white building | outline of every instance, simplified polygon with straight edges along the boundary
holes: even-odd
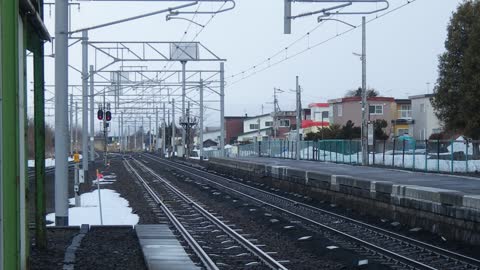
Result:
[[[221,134],[220,129],[219,127],[206,127],[203,133],[203,140],[204,142],[208,140],[210,140],[218,144],[220,143],[220,138]],[[198,146],[199,144],[199,132],[197,132],[197,134],[194,139],[194,144]]]
[[[265,114],[257,116],[244,120],[243,124],[243,128],[244,132],[238,136],[238,141],[241,142],[258,140],[262,140],[264,137],[268,137],[271,135],[271,131],[273,127],[273,116],[270,114]]]
[[[430,99],[434,94],[425,94],[423,95],[410,96],[409,99],[411,99],[412,118],[415,119],[415,124],[413,124],[413,137],[418,140],[424,140],[430,138],[431,134],[438,133],[442,131],[441,123],[434,113],[434,109],[431,103]]]
[[[272,128],[273,126],[273,116],[270,114],[265,114],[257,116],[244,120],[243,125],[243,126],[244,133],[249,133],[253,131],[258,131],[259,129],[261,130],[267,128]]]
[[[309,103],[310,114],[303,118],[302,122],[302,126],[305,134],[313,132],[313,133],[318,132],[321,128],[330,126],[330,103]]]

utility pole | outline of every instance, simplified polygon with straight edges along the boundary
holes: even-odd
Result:
[[[103,96],[103,113],[104,111],[103,122],[104,140],[104,166],[107,166],[108,162],[108,134],[108,130],[106,118],[107,105],[106,102],[106,94],[104,89]]]
[[[84,177],[88,177],[88,163],[89,157],[88,148],[88,75],[89,77],[88,70],[88,31],[82,31],[82,110],[83,108],[82,115],[82,168]]]
[[[121,151],[125,152],[125,148],[124,135],[124,127],[123,110],[121,113],[121,121],[120,138],[120,143]]]
[[[116,97],[118,89],[117,85],[115,85],[115,104],[114,102],[115,108],[115,112],[117,116],[118,126],[117,137],[117,143],[119,148],[119,152],[121,152],[121,128],[122,124],[121,117],[118,117],[118,116],[117,97]]]
[[[274,107],[273,124],[273,131],[274,135],[273,136],[274,140],[276,139],[277,131],[277,119],[276,121],[277,113],[277,103],[276,88],[274,88]]]
[[[279,93],[283,92],[283,90],[276,88],[274,88],[274,102],[273,100],[274,108],[273,123],[274,139],[278,138],[277,137],[278,125],[277,117],[280,110],[279,106],[278,101],[277,93]]]
[[[362,64],[362,125],[361,130],[362,136],[361,140],[362,156],[362,165],[368,165],[368,137],[367,116],[366,118],[368,106],[367,106],[366,71],[366,19],[364,15],[362,18],[362,58],[361,56]]]
[[[155,132],[156,138],[155,143],[155,147],[154,152],[158,152],[158,151],[160,147],[160,140],[159,135],[160,137],[159,130],[159,122],[158,107],[155,107],[156,119]]]
[[[301,122],[301,91],[299,83],[299,76],[296,76],[296,127],[296,160],[300,160],[300,156],[301,150],[300,152],[301,142],[300,134]]]
[[[68,226],[68,209],[69,205],[68,198],[68,172],[68,120],[67,116],[68,112],[68,24],[68,2],[61,0],[55,0],[55,92],[55,156],[56,160],[55,173],[55,222],[56,226]]]
[[[95,134],[94,127],[95,116],[94,107],[94,78],[93,65],[90,65],[89,73],[90,85],[89,84],[90,90],[90,143],[90,162],[94,162],[95,158],[95,151],[94,138]]]
[[[78,148],[79,150],[78,143],[78,102],[75,102],[75,122],[74,131],[75,136],[74,145],[75,145],[74,150],[75,153],[78,153]]]
[[[70,155],[73,155],[74,149],[74,125],[73,113],[74,107],[73,98],[73,94],[74,93],[70,94],[70,111],[69,118],[70,136],[69,140],[70,142]],[[73,90],[72,91],[73,93]]]
[[[135,119],[134,124],[134,151],[138,150],[137,149],[137,119]]]
[[[145,134],[145,130],[144,119],[142,115],[141,119],[142,125],[142,132],[141,136],[142,134],[141,139],[142,139],[141,143],[142,151],[141,151],[142,153],[145,149],[145,144],[144,146],[145,142],[144,136]]]
[[[220,65],[220,142],[221,156],[222,158],[225,154],[225,123],[224,119],[225,109],[225,96],[224,91],[225,85],[224,72],[225,74],[224,66],[224,62],[221,62]]]
[[[200,110],[199,129],[199,146],[200,160],[203,160],[203,153],[204,155],[203,148],[203,131],[204,111],[204,96],[203,81],[204,80],[200,79],[200,90],[199,88],[200,94]]]
[[[186,88],[186,61],[181,61],[182,67],[182,119],[184,119],[186,114],[185,109]],[[183,151],[185,151],[186,147],[186,130],[184,129],[182,129],[182,152],[184,155]]]
[[[172,156],[175,156],[175,138],[176,134],[175,115],[175,101],[176,100],[172,99],[172,137],[171,141],[172,149]]]
[[[148,115],[149,121],[149,149],[148,147],[149,151],[150,153],[152,149],[152,126],[151,115]]]
[[[187,124],[185,128],[186,132],[186,146],[184,156],[188,159],[190,156],[191,135],[191,129],[192,129],[190,125],[191,124],[190,109],[190,101],[188,101],[188,104],[186,114],[187,119],[186,124]],[[184,120],[185,122],[185,119]]]
[[[161,146],[162,152],[162,157],[165,157],[166,149],[166,130],[165,113],[165,103],[163,103],[163,113],[162,130],[162,148]]]

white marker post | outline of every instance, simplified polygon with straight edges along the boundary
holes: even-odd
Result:
[[[75,161],[74,170],[74,187],[75,201],[75,205],[76,207],[80,207],[81,203],[80,201],[79,186],[79,161],[80,163],[79,155],[80,154],[76,153],[74,155],[74,163]]]
[[[97,185],[98,193],[99,205],[100,221],[102,226],[103,224],[103,216],[102,212],[101,195],[99,180],[100,181],[98,170],[97,171]]]

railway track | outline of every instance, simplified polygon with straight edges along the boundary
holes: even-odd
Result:
[[[248,239],[248,235],[241,234],[241,229],[235,229],[234,224],[227,225],[228,221],[223,221],[222,217],[218,217],[211,213],[203,206],[193,200],[187,195],[183,193],[175,187],[168,181],[154,172],[154,171],[139,161],[134,159],[132,162],[125,160],[125,165],[141,182],[143,186],[154,199],[161,207],[169,219],[175,226],[189,244],[192,249],[201,260],[206,269],[244,269],[248,267],[254,269],[276,269],[283,270],[287,268],[278,261],[273,258],[269,253],[260,249],[254,239]]]
[[[351,249],[389,266],[393,269],[448,269],[461,270],[480,269],[480,260],[447,250],[374,226],[328,211],[286,198],[215,174],[186,165],[159,158],[153,155],[147,154],[143,157],[176,170],[193,179],[205,182],[219,189],[248,199],[262,206],[273,210],[291,219],[300,220],[303,225],[314,230],[326,232],[326,236],[346,248]]]
[[[55,168],[54,166],[52,167],[46,167],[45,170],[45,175],[52,174],[55,172]],[[29,168],[28,171],[28,178],[32,178],[35,177],[35,169],[33,168]],[[69,167],[69,171],[70,170],[74,168],[74,164],[73,162],[69,162],[68,169]]]

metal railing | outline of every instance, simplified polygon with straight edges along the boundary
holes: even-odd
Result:
[[[476,173],[480,171],[480,154],[473,149],[479,148],[480,141],[464,140],[408,140],[395,138],[391,140],[376,140],[373,145],[369,145],[369,165],[399,168],[417,171],[451,173]],[[361,145],[360,140],[322,140],[318,141],[302,141],[300,145],[300,160],[307,160],[349,164],[357,165],[361,164]],[[230,149],[225,149],[225,157],[267,157],[289,159],[296,159],[296,141],[280,140],[269,140],[236,146]],[[222,157],[220,150],[205,152],[207,157]]]

